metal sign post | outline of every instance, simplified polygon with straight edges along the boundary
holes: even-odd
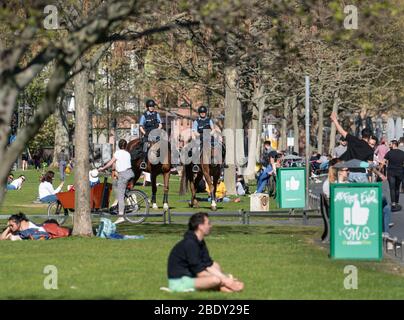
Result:
[[[309,192],[309,186],[310,168],[309,164],[310,148],[310,122],[309,124],[310,116],[310,80],[309,76],[305,76],[305,119],[306,139],[305,143],[306,165],[306,208],[308,208],[309,204],[308,198]]]

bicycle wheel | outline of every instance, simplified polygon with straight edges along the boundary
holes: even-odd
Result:
[[[128,221],[132,223],[142,223],[147,217],[149,213],[149,207],[150,207],[147,195],[143,191],[137,190],[131,190],[126,192],[125,197],[125,207],[124,218]]]
[[[54,219],[59,223],[57,224],[62,225],[68,218],[68,213],[65,208],[64,210],[60,202],[56,201],[58,202],[53,202],[49,204],[47,212],[48,218],[49,219]],[[54,216],[61,216],[55,218]]]

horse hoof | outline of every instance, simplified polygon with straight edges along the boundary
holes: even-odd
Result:
[[[212,211],[216,211],[217,210],[217,206],[215,201],[212,201],[211,205],[211,209]]]
[[[156,203],[153,203],[152,208],[154,209],[158,209],[158,207]]]
[[[188,206],[191,208],[193,208],[193,204],[190,202],[189,201]]]
[[[164,203],[163,205],[163,209],[166,210],[170,209],[169,208],[169,207],[168,203]]]

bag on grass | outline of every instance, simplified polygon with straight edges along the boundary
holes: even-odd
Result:
[[[97,229],[96,228],[97,234],[95,234],[99,237],[103,238],[107,238],[109,237],[116,232],[116,226],[110,219],[106,218],[101,218],[100,221],[101,222]]]

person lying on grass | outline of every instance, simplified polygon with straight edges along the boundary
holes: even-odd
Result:
[[[67,237],[71,235],[71,230],[67,228],[61,227],[56,220],[51,219],[46,221],[41,225],[37,225],[33,223],[27,218],[25,214],[21,213],[10,216],[8,220],[7,226],[0,236],[0,240],[45,240],[58,238]]]
[[[240,291],[244,288],[244,284],[231,275],[227,275],[223,273],[219,264],[211,259],[204,239],[210,232],[211,228],[211,224],[207,213],[199,212],[191,216],[188,225],[188,230],[184,235],[184,239],[177,243],[170,252],[168,260],[168,275],[169,289],[174,292],[184,292],[198,290],[212,289],[219,290],[223,292],[236,292]]]
[[[15,214],[11,216],[8,220],[7,227],[0,236],[0,240],[12,240],[12,241],[25,239],[28,233],[35,233],[39,237],[50,237],[47,233],[44,228],[33,223],[27,218],[25,214],[19,213],[20,214]]]

